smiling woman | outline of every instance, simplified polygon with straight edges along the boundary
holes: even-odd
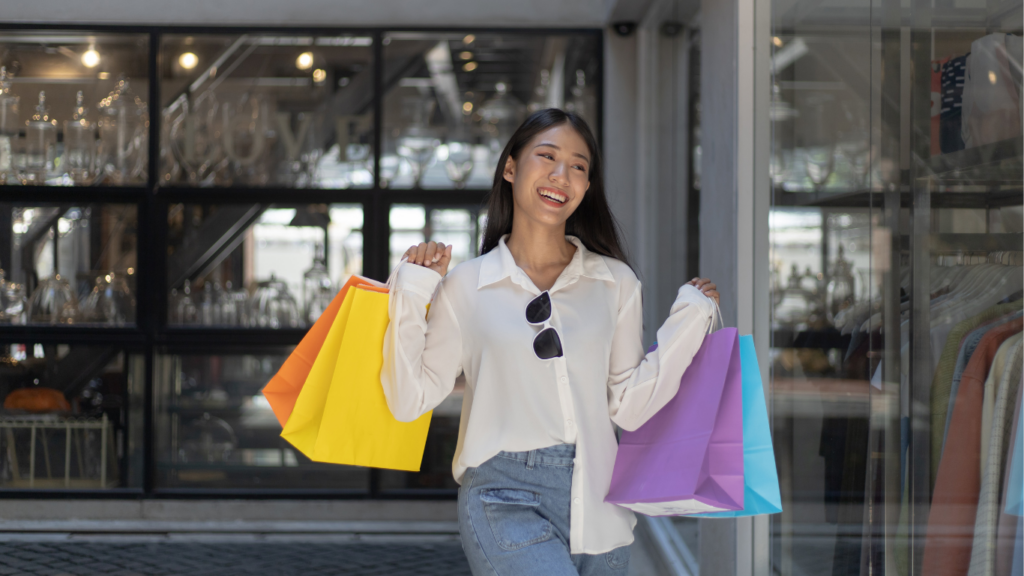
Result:
[[[599,576],[626,575],[635,519],[630,511],[605,501],[617,447],[613,426],[634,431],[676,395],[682,375],[704,338],[718,294],[710,280],[696,279],[680,288],[670,315],[658,333],[663,352],[645,355],[641,339],[643,311],[640,282],[627,263],[605,195],[597,144],[585,121],[572,113],[550,108],[532,114],[512,135],[496,167],[481,256],[461,263],[448,273],[453,247],[424,241],[406,251],[408,262],[397,267],[389,298],[389,323],[384,341],[381,381],[389,408],[397,420],[410,422],[442,404],[461,375],[466,383],[452,474],[460,486],[459,501],[460,534],[473,573]]]

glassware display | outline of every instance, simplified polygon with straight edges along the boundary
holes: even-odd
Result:
[[[16,166],[15,156],[19,148],[19,136],[20,132],[19,117],[19,97],[11,93],[11,78],[6,66],[0,66],[0,185],[8,183],[8,179],[15,172]]]
[[[164,185],[215,186],[261,186],[274,185],[300,188],[367,188],[373,185],[372,37],[346,35],[313,37],[292,33],[265,33],[238,35],[162,35],[162,48],[176,63],[164,69],[161,81],[166,104],[162,110],[161,159],[160,180]],[[180,57],[187,54],[189,67],[182,66]]]
[[[26,133],[24,143],[24,166],[21,172],[20,179],[22,184],[31,184],[40,185],[46,183],[47,179],[53,175],[56,156],[57,135],[56,120],[50,118],[46,100],[45,91],[40,91],[38,97],[38,103],[32,116],[26,123]]]
[[[76,95],[76,102],[71,119],[64,122],[64,147],[61,165],[62,170],[75,185],[84,185],[91,184],[95,176],[94,155],[96,142],[95,129],[91,122],[86,118],[87,112],[82,91],[78,91]]]
[[[228,422],[220,418],[212,416],[208,412],[204,412],[201,417],[185,423],[181,436],[178,452],[178,461],[185,464],[194,463],[214,463],[230,461],[232,454],[238,446],[238,441],[234,431]]]
[[[258,283],[249,303],[248,312],[251,327],[276,329],[285,328],[296,328],[303,325],[298,305],[288,288],[287,284],[272,274],[269,279]]]
[[[317,243],[315,250],[315,254],[312,266],[303,274],[303,319],[306,324],[312,325],[330,304],[334,297],[333,285],[327,267],[327,262],[323,243]]]
[[[73,324],[79,319],[79,308],[77,296],[68,280],[59,274],[55,274],[42,280],[31,296],[29,307],[29,321],[33,323],[50,324]]]
[[[481,190],[491,188],[496,161],[507,140],[529,112],[549,107],[570,109],[586,118],[596,129],[597,88],[592,79],[600,74],[593,36],[569,34],[538,37],[506,33],[468,34],[404,32],[385,35],[385,77],[398,77],[384,96],[382,155],[380,159],[381,187],[400,189],[450,190],[455,189]],[[426,66],[410,66],[418,60]]]
[[[96,153],[98,170],[114,184],[144,183],[148,149],[148,105],[133,91],[130,79],[123,77],[118,80],[114,90],[98,104],[99,115],[98,126],[99,138]]]
[[[117,326],[134,323],[136,303],[124,273],[107,272],[96,277],[94,286],[81,304],[82,321]]]

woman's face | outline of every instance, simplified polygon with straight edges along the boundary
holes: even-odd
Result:
[[[560,124],[539,133],[522,148],[518,159],[509,158],[504,169],[504,178],[512,184],[515,215],[548,225],[563,225],[579,205],[589,187],[590,151],[582,137],[568,124]]]

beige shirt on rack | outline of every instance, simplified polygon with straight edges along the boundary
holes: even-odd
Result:
[[[503,239],[492,252],[454,267],[445,278],[425,267],[401,264],[389,300],[390,324],[385,337],[381,378],[389,407],[397,419],[409,422],[438,405],[451,392],[457,375],[465,373],[466,386],[452,473],[459,482],[467,468],[479,466],[501,451],[526,451],[564,443],[577,446],[571,489],[570,552],[599,554],[632,543],[635,518],[629,510],[605,502],[617,449],[614,423],[630,431],[642,425],[676,394],[682,376],[711,325],[714,303],[693,286],[681,286],[668,318],[657,333],[659,349],[645,355],[642,343],[642,301],[640,281],[623,262],[588,251],[576,237],[566,236],[578,249],[549,292],[553,307],[550,322],[561,338],[564,357],[541,361],[534,353],[533,340],[540,328],[526,322],[525,311],[529,302],[542,293],[516,264]],[[426,320],[422,310],[433,299]]]

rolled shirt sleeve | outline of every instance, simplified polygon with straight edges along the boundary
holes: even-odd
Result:
[[[441,276],[429,268],[405,263],[401,265],[389,295],[389,325],[385,334],[381,380],[388,407],[397,420],[407,422],[415,420],[441,403],[452,391],[457,375],[461,373],[462,337],[457,318],[448,298]]]
[[[609,413],[612,421],[623,429],[631,431],[640,427],[676,395],[683,374],[701,345],[711,324],[714,311],[714,302],[692,285],[684,285],[679,290],[668,317],[657,333],[658,348],[645,355],[642,343],[642,307],[641,286],[638,281],[627,301],[621,306],[611,348],[608,388]]]

